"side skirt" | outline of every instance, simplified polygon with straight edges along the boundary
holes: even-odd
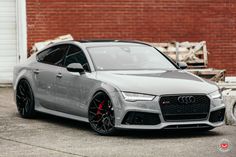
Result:
[[[36,110],[36,111],[49,114],[52,115],[53,115],[65,118],[76,120],[86,122],[88,122],[88,118],[77,116],[69,114],[68,114],[61,112],[48,109],[42,107],[38,107],[34,109]]]

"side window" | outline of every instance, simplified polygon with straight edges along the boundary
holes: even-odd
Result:
[[[54,47],[53,47],[45,50],[38,55],[38,60],[41,62],[62,66],[63,64],[63,60],[66,53],[67,47],[69,46],[65,45],[59,45]]]
[[[37,55],[37,58],[39,62],[43,62],[44,58],[47,54],[49,54],[50,51],[52,51],[52,48],[49,48],[41,52]]]
[[[84,71],[90,72],[90,70],[88,62],[85,55],[84,54],[82,50],[78,47],[74,45],[70,45],[69,48],[69,50],[65,59],[65,66],[67,66],[72,63],[80,63],[83,67],[86,70]]]

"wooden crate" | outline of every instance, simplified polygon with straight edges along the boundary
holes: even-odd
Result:
[[[206,68],[208,69],[188,69],[186,70],[205,79],[208,79],[212,81],[217,82],[225,81],[225,74],[226,70],[222,70],[210,68]]]
[[[182,61],[187,63],[189,68],[206,68],[208,63],[208,59],[207,56],[208,52],[207,51],[206,42],[204,41],[200,41],[202,42],[184,42],[178,43],[180,42],[161,43],[150,43],[150,44],[158,49],[162,52],[169,56],[171,58],[176,61]]]

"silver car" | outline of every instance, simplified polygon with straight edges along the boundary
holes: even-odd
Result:
[[[118,129],[197,129],[206,131],[224,124],[225,107],[220,90],[214,83],[207,81],[184,70],[186,64],[181,62],[176,64],[155,48],[145,43],[133,41],[105,40],[85,40],[83,41],[68,41],[52,44],[28,58],[26,62],[15,66],[13,83],[16,103],[20,115],[24,118],[29,118],[34,116],[36,111],[77,120],[82,121],[89,122],[93,130],[102,135],[109,135]]]

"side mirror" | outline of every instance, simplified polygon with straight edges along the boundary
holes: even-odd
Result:
[[[78,73],[83,74],[85,71],[81,64],[79,63],[72,63],[70,64],[66,67],[69,72],[80,72]]]
[[[178,62],[177,65],[182,69],[186,69],[187,68],[187,64],[184,62]]]

